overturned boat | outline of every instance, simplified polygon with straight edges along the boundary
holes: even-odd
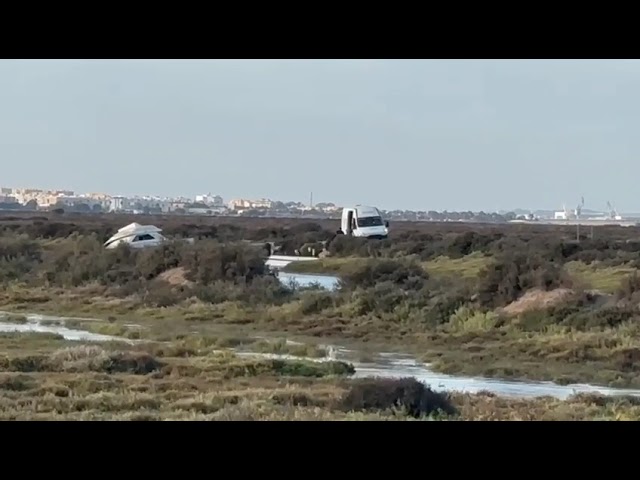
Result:
[[[162,233],[161,229],[152,225],[141,225],[135,222],[122,228],[104,244],[105,248],[110,249],[114,249],[121,245],[125,245],[134,248],[138,248],[155,247],[170,241]],[[189,243],[193,243],[195,239],[184,239]]]

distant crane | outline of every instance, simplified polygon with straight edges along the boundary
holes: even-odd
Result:
[[[581,203],[575,208],[575,216],[577,220],[580,217],[582,210],[584,206],[584,198],[582,195],[581,199]]]
[[[618,213],[616,209],[612,205],[608,200],[607,202],[607,207],[609,211],[609,215],[611,219],[619,220],[623,219],[622,218]]]

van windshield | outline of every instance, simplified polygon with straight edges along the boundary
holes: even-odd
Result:
[[[366,217],[358,218],[358,227],[365,227],[382,226],[383,224],[382,220],[380,216],[373,216],[371,217]]]

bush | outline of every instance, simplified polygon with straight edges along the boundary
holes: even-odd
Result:
[[[137,375],[146,375],[159,370],[166,365],[159,361],[152,356],[144,353],[122,352],[117,352],[109,356],[109,362],[103,370],[107,373],[131,373]]]
[[[17,392],[21,392],[36,388],[38,385],[37,381],[31,377],[27,375],[16,375],[8,375],[0,376],[0,390],[10,391]]]
[[[355,371],[354,367],[350,364],[341,361],[321,362],[297,361],[272,360],[271,365],[274,373],[284,376],[299,377],[315,377],[317,378],[329,376],[341,376],[352,375]]]
[[[429,302],[429,307],[426,315],[423,320],[426,326],[432,328],[446,323],[450,321],[451,317],[459,309],[463,307],[468,303],[470,295],[463,289],[454,289],[452,288],[435,295]]]
[[[631,275],[627,276],[618,290],[616,297],[620,300],[631,301],[637,300],[640,295],[640,278],[637,274],[637,272],[633,272]]]
[[[516,300],[526,291],[533,288],[540,288],[544,290],[549,290],[564,286],[571,287],[571,281],[560,264],[535,256],[531,256],[526,253],[518,253],[516,254],[502,254],[481,272],[479,283],[479,301],[482,306],[494,308],[504,306]]]
[[[307,291],[302,293],[300,300],[300,313],[303,315],[310,315],[319,313],[326,309],[331,308],[334,304],[334,299],[331,293],[322,291]]]
[[[496,327],[498,320],[498,315],[493,312],[478,312],[468,308],[469,307],[461,307],[452,315],[449,324],[450,329],[455,332],[486,332]]]
[[[460,258],[475,252],[485,252],[489,246],[495,241],[503,237],[500,235],[486,235],[471,231],[454,237],[447,249],[447,256],[451,258]]]
[[[14,237],[0,237],[0,281],[8,282],[14,280],[21,280],[32,272],[40,263],[42,254],[42,250],[39,244],[31,239],[24,235]]]
[[[636,348],[628,348],[617,352],[616,364],[619,370],[626,372],[636,372],[640,371],[640,349]]]
[[[171,242],[155,248],[136,250],[124,246],[109,250],[105,249],[102,241],[97,234],[83,235],[75,233],[66,238],[57,238],[44,245],[25,236],[6,235],[0,237],[0,282],[21,281],[29,285],[42,286],[74,287],[95,283],[108,287],[107,294],[118,297],[124,297],[135,294],[140,296],[147,305],[155,307],[171,306],[192,295],[217,303],[221,301],[240,300],[252,303],[275,303],[291,297],[291,292],[270,276],[264,260],[264,251],[244,244],[225,244],[211,240],[200,241],[193,244]],[[158,278],[162,273],[181,267],[187,272],[184,279],[171,280],[171,285]]]
[[[129,373],[139,375],[146,375],[162,368],[166,365],[146,353],[130,352],[116,352],[110,353],[97,346],[81,346],[59,350],[48,356],[44,355],[32,355],[0,358],[0,371],[8,371],[29,373],[34,372],[85,372],[90,371],[104,373]]]
[[[404,318],[407,319],[407,315],[415,316],[421,312],[424,308],[433,309],[435,304],[433,298],[434,293],[427,285],[421,289],[407,290],[390,281],[383,281],[370,288],[359,288],[354,292],[348,292],[342,299],[348,298],[352,308],[352,312],[358,315],[368,315],[393,314],[395,318],[399,318],[404,311]]]
[[[349,289],[362,288],[364,289],[373,287],[377,284],[385,282],[389,282],[401,288],[408,290],[420,290],[428,279],[428,274],[421,266],[414,262],[388,259],[380,259],[368,261],[360,265],[353,271],[344,274],[341,280],[342,285]]]
[[[208,240],[197,243],[187,251],[182,265],[189,271],[189,279],[200,284],[207,285],[219,280],[224,280],[243,283],[250,282],[255,278],[265,275],[268,270],[260,249],[234,244],[221,244]]]
[[[638,311],[630,307],[618,306],[609,306],[598,309],[584,309],[571,314],[566,317],[562,320],[561,325],[567,326],[583,330],[593,329],[595,328],[599,329],[616,327],[629,321],[638,315]]]
[[[266,374],[287,377],[303,377],[318,378],[330,376],[345,376],[352,375],[355,371],[353,365],[341,361],[319,362],[296,360],[292,361],[288,360],[273,359],[269,360],[256,360],[225,366],[224,378],[251,377]]]
[[[382,411],[395,408],[404,408],[407,414],[415,418],[436,413],[443,413],[449,415],[455,414],[456,410],[446,395],[433,391],[414,378],[405,378],[403,379],[369,379],[355,380],[350,389],[339,401],[338,408],[344,411]]]

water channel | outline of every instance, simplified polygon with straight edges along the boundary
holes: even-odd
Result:
[[[455,391],[473,393],[485,391],[504,396],[525,398],[548,396],[564,399],[576,393],[595,393],[605,395],[621,395],[640,396],[640,390],[609,388],[585,384],[559,385],[552,382],[531,382],[448,375],[435,372],[425,364],[408,355],[381,352],[373,356],[370,362],[357,362],[358,352],[334,345],[325,345],[331,352],[330,358],[305,358],[305,360],[319,362],[338,360],[349,362],[355,366],[354,378],[372,377],[395,378],[412,377],[429,385],[435,391]],[[58,334],[68,340],[83,342],[105,342],[114,341],[132,344],[132,340],[106,335],[95,334],[79,329],[68,328],[64,325],[66,321],[79,319],[31,314],[24,314],[26,321],[19,323],[7,321],[8,313],[0,311],[0,332],[34,332]],[[253,352],[235,350],[237,355],[248,357],[291,359],[301,360],[303,358],[286,355],[257,353]]]

